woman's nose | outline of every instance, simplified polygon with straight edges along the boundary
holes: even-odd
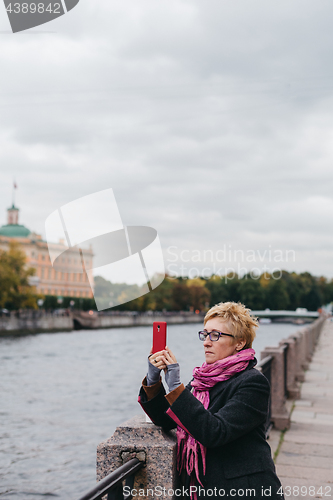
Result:
[[[207,335],[205,341],[204,339],[203,345],[206,345],[211,343],[211,341],[209,335]]]

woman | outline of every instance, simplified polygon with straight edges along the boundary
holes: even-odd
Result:
[[[265,439],[265,424],[267,417],[270,390],[268,380],[255,368],[256,362],[252,345],[258,325],[256,320],[250,316],[250,310],[239,303],[228,302],[218,304],[210,309],[204,318],[204,330],[199,333],[199,337],[203,342],[205,361],[202,366],[193,369],[193,379],[186,388],[180,381],[179,365],[173,353],[167,348],[149,356],[147,377],[143,381],[138,401],[153,422],[167,430],[177,427],[177,465],[183,485],[192,498],[203,496],[217,497],[226,496],[237,498],[245,497],[283,499],[281,484],[276,475],[270,448]],[[160,377],[161,369],[165,371],[165,378],[169,391],[167,395]]]

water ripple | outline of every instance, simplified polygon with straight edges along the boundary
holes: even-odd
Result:
[[[95,485],[95,462],[97,445],[112,435],[117,425],[141,411],[137,401],[137,392],[146,370],[147,355],[151,345],[151,327],[130,328],[76,332],[0,338],[1,361],[0,366],[0,385],[2,408],[0,414],[0,497],[18,500],[45,497],[56,497],[62,500],[73,500]],[[168,331],[168,344],[176,355],[181,367],[182,381],[190,380],[193,367],[203,363],[202,343],[196,338],[199,325],[169,326]],[[266,345],[273,345],[296,329],[291,325],[271,325],[262,325],[254,347],[259,352]]]

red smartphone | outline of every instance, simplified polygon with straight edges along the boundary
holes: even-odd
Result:
[[[165,349],[166,345],[166,339],[167,323],[163,321],[159,321],[161,322],[153,322],[153,354],[160,351]]]

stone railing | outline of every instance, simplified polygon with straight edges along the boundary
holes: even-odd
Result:
[[[118,427],[112,437],[98,446],[97,453],[97,477],[99,481],[122,465],[128,460],[135,457],[145,462],[143,468],[136,474],[132,492],[134,498],[147,499],[157,496],[164,498],[173,498],[184,495],[177,482],[176,463],[176,455],[177,443],[175,431],[166,433],[159,427],[145,421],[145,415],[137,416]],[[261,354],[261,365],[265,365],[264,359],[271,356],[269,377],[271,381],[271,419],[276,429],[284,429],[290,427],[290,417],[286,407],[286,398],[297,399],[300,394],[300,384],[304,379],[304,373],[313,354],[323,324],[328,316],[322,315],[315,322],[304,327],[280,342],[277,347],[266,347]]]
[[[174,493],[177,488],[176,458],[177,444],[176,432],[173,430],[168,433],[164,432],[161,427],[157,427],[151,422],[147,423],[144,414],[134,417],[118,427],[111,438],[99,445],[97,449],[97,480],[99,481],[125,463],[130,459],[135,457],[145,462],[144,466],[135,476],[133,487],[134,493],[133,498],[151,498],[155,497],[170,498],[180,496]],[[161,487],[163,491],[159,493]]]
[[[304,373],[308,366],[311,359],[321,330],[324,322],[328,316],[323,314],[315,321],[292,334],[287,338],[280,341],[278,347],[266,347],[261,353],[261,359],[270,356],[272,357],[271,370],[271,419],[274,426],[277,430],[282,430],[290,427],[290,416],[286,406],[286,399],[298,399],[300,395],[300,382],[304,381]]]

